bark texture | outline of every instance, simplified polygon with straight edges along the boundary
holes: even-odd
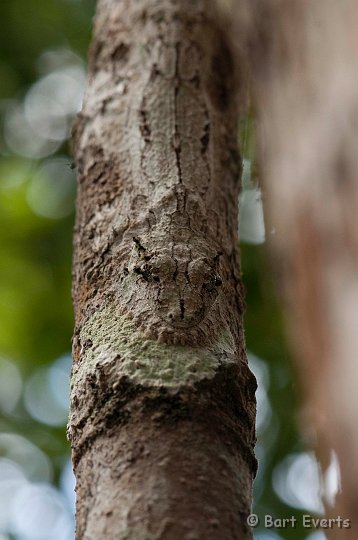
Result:
[[[181,0],[99,0],[89,64],[89,80],[83,108],[73,132],[79,177],[74,265],[74,299],[76,320],[69,429],[77,486],[77,540],[161,540],[234,540],[252,538],[245,520],[250,510],[252,485],[256,464],[253,454],[256,382],[247,365],[242,324],[243,301],[237,232],[237,204],[242,164],[237,147],[239,77],[233,66],[232,54],[213,2]]]
[[[255,103],[260,121],[259,142],[269,228],[269,236],[275,268],[286,307],[287,320],[296,358],[296,367],[304,397],[302,427],[308,443],[316,448],[324,473],[330,462],[332,449],[337,452],[341,468],[343,489],[333,509],[331,499],[326,498],[327,513],[335,517],[339,514],[352,521],[352,530],[332,530],[329,534],[340,539],[357,537],[358,523],[358,437],[357,424],[358,396],[357,390],[358,368],[357,360],[358,342],[358,234],[357,219],[358,197],[358,5],[356,0],[291,0],[242,0],[239,10],[234,2],[232,7],[236,28],[236,41],[239,58],[246,56],[250,62]]]

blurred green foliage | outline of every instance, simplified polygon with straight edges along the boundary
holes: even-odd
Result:
[[[25,118],[26,97],[37,82],[54,72],[57,78],[73,75],[73,82],[80,72],[82,59],[86,58],[95,1],[47,0],[1,0],[0,17],[3,26],[0,35],[0,152],[0,459],[0,538],[24,540],[68,540],[73,537],[73,481],[69,465],[70,450],[65,433],[67,412],[69,361],[73,323],[71,300],[71,264],[75,185],[67,136],[60,137],[54,142],[32,132]],[[52,110],[59,115],[53,119],[52,127],[71,112],[60,109],[55,102]],[[29,132],[35,142],[27,148],[22,142]],[[59,92],[66,94],[65,83]],[[23,115],[15,117],[14,109]]]
[[[1,439],[3,433],[21,437],[13,440],[33,456],[29,464],[43,458],[53,472],[45,480],[59,491],[53,492],[53,500],[60,506],[60,494],[71,500],[71,477],[68,464],[69,448],[65,435],[66,414],[61,416],[61,393],[68,391],[61,378],[62,369],[68,370],[68,358],[60,358],[70,353],[73,322],[71,302],[71,263],[74,196],[74,180],[69,152],[68,134],[59,136],[72,113],[73,102],[66,101],[67,81],[72,80],[74,92],[80,82],[89,42],[94,5],[93,0],[1,0],[0,5],[0,19],[3,23],[0,35],[0,110],[1,120],[0,151],[0,354],[3,359],[0,363],[0,389],[5,397],[0,400],[0,468],[16,462],[16,475],[24,474],[36,489],[43,480],[41,471],[33,477],[19,458],[10,455],[6,438]],[[296,505],[273,485],[274,470],[291,454],[305,454],[296,430],[295,416],[297,408],[294,383],[283,333],[282,314],[274,292],[273,278],[263,245],[252,245],[242,242],[242,271],[247,293],[245,328],[248,349],[262,375],[262,424],[258,431],[259,474],[255,487],[255,509],[260,516],[269,513],[277,517],[301,516],[305,503],[300,496]],[[0,510],[0,539],[39,540],[47,538],[69,540],[71,533],[63,526],[56,537],[54,524],[41,531],[22,515],[20,525],[15,519],[4,521]],[[251,165],[251,176],[245,181],[255,189],[258,184],[254,156],[254,115],[250,114],[242,123],[241,136],[244,156]],[[275,532],[258,529],[257,539],[299,539],[308,537],[310,532],[298,527]],[[52,98],[55,106],[48,112],[52,122],[46,122],[34,105],[36,99]],[[49,89],[50,96],[43,96],[36,85],[39,81]],[[57,81],[65,81],[60,90],[51,83],[54,73]],[[42,392],[38,384],[49,385]],[[14,504],[20,495],[14,492]],[[312,505],[307,504],[306,509],[312,512]]]

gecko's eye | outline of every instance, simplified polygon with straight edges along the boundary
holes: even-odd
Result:
[[[149,283],[154,282],[160,282],[160,278],[156,272],[157,269],[153,268],[152,265],[145,263],[145,264],[138,266],[134,267],[133,272],[141,276],[145,281]]]
[[[191,283],[195,286],[200,286],[200,284],[210,281],[212,274],[212,270],[206,258],[200,258],[193,261],[189,264],[189,275]]]
[[[135,273],[141,275],[144,280],[148,282],[152,281],[152,275],[150,267],[149,268],[148,264],[144,264],[144,265],[135,267],[134,270]]]
[[[212,274],[209,279],[203,283],[203,289],[204,287],[207,291],[211,292],[218,287],[222,285],[222,279],[216,274]]]
[[[215,264],[211,261],[204,257],[201,257],[196,260],[192,261],[189,266],[189,273],[190,281],[193,285],[197,287],[201,287],[209,292],[213,291],[218,287],[222,285],[222,279],[218,274],[215,268]]]
[[[164,278],[172,276],[175,271],[176,266],[174,261],[171,257],[162,255],[162,256],[159,255],[152,258],[148,265],[151,271],[154,282],[159,282],[161,278],[166,279]]]

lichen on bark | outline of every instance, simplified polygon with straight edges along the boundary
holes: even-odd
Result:
[[[94,313],[82,327],[80,339],[83,344],[82,362],[74,366],[72,386],[76,387],[77,380],[87,376],[96,370],[97,363],[113,363],[113,384],[122,377],[126,376],[137,384],[148,386],[178,387],[191,384],[206,378],[212,378],[221,364],[235,363],[235,354],[234,345],[230,339],[230,334],[223,335],[208,347],[192,347],[185,345],[175,345],[145,338],[130,319],[120,313],[116,304],[112,304],[101,310]]]

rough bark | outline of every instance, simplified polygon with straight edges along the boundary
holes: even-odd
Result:
[[[356,0],[291,0],[242,0],[239,11],[233,3],[236,22],[237,51],[250,59],[253,93],[260,124],[258,136],[268,221],[270,247],[285,306],[290,336],[294,347],[296,367],[304,397],[302,427],[308,442],[316,448],[324,471],[329,464],[332,448],[337,452],[342,473],[343,491],[333,509],[327,500],[327,513],[351,519],[353,531],[334,529],[331,533],[336,538],[352,538],[358,525],[358,438],[357,423],[358,395],[357,391],[358,309],[358,235],[357,218],[358,196],[358,128],[358,6]]]
[[[253,478],[256,464],[253,453],[256,381],[247,366],[242,323],[243,301],[237,232],[237,202],[240,185],[241,163],[237,143],[239,77],[233,68],[232,55],[213,2],[182,0],[99,0],[89,63],[89,80],[83,108],[73,132],[78,173],[78,191],[73,290],[76,324],[74,339],[69,430],[77,485],[77,539],[239,540],[252,537],[245,520],[250,509]]]

